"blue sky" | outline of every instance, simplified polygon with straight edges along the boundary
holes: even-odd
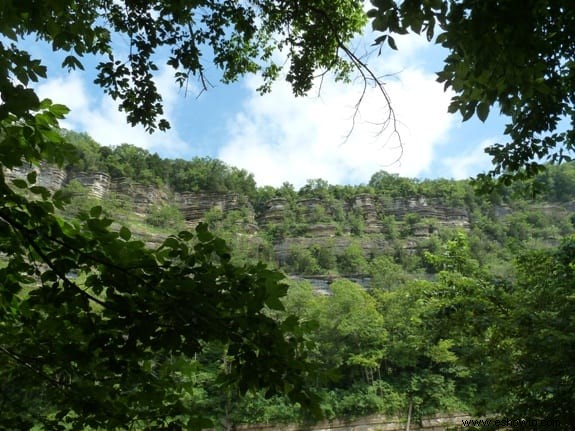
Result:
[[[485,124],[475,119],[463,123],[458,115],[447,114],[451,94],[443,91],[443,86],[435,81],[435,72],[440,70],[444,53],[440,47],[429,44],[423,37],[405,36],[397,39],[398,51],[384,50],[381,55],[371,54],[367,61],[376,74],[390,74],[384,83],[397,118],[403,150],[391,128],[383,129],[377,125],[389,113],[384,99],[374,88],[369,89],[359,109],[359,115],[352,133],[346,138],[352,126],[352,117],[362,86],[359,80],[347,84],[325,79],[319,92],[319,84],[306,98],[293,98],[289,85],[282,81],[277,83],[270,94],[261,97],[255,90],[259,84],[258,76],[250,76],[232,85],[221,85],[216,71],[208,70],[208,77],[215,86],[200,95],[198,84],[191,81],[185,93],[174,83],[172,70],[161,68],[155,80],[163,95],[167,117],[173,126],[169,132],[149,135],[141,128],[127,125],[116,104],[92,83],[91,60],[86,61],[86,71],[68,73],[60,69],[61,57],[51,54],[49,47],[38,44],[30,45],[33,54],[44,59],[48,67],[49,79],[38,84],[39,94],[71,108],[71,112],[62,125],[67,128],[88,133],[102,145],[134,144],[166,157],[190,159],[195,156],[219,158],[231,165],[243,168],[253,173],[258,184],[278,186],[286,180],[300,188],[308,179],[322,178],[333,184],[352,184],[367,183],[374,172],[383,170],[409,177],[426,178],[467,178],[490,168],[489,158],[482,151],[486,145],[501,139],[505,121],[493,111]],[[375,36],[369,33],[353,42],[358,54],[373,49],[369,46]]]

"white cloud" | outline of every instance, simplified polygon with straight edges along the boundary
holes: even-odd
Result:
[[[481,142],[476,148],[472,149],[464,154],[454,157],[446,157],[443,161],[447,175],[445,175],[446,178],[461,179],[467,179],[476,175],[480,172],[488,170],[492,165],[490,156],[485,153],[485,148],[501,141],[501,139],[494,138],[490,138]]]
[[[409,42],[406,37],[404,54],[399,40],[400,50],[391,57],[371,58],[370,65],[377,74],[399,73],[387,77],[385,88],[390,97],[397,120],[397,129],[403,145],[403,150],[391,127],[381,130],[381,123],[389,113],[385,100],[376,88],[369,88],[360,106],[353,131],[348,138],[356,103],[361,94],[363,82],[359,80],[350,84],[323,81],[320,96],[295,99],[286,83],[277,83],[270,94],[261,97],[255,93],[245,102],[242,112],[236,114],[228,126],[229,138],[219,151],[219,157],[229,164],[241,167],[253,173],[259,185],[279,185],[286,180],[300,187],[309,178],[322,178],[332,183],[354,183],[367,182],[373,173],[382,169],[411,177],[420,175],[428,171],[434,156],[434,148],[443,141],[454,120],[447,112],[450,97],[435,80],[435,76],[418,67],[404,67],[408,60],[416,55],[421,45],[417,42]],[[250,89],[255,89],[259,84],[256,78],[245,80]]]
[[[162,153],[166,156],[179,154],[185,148],[185,144],[174,129],[165,133],[159,132],[148,134],[142,126],[131,127],[126,121],[125,113],[119,111],[117,103],[104,94],[102,90],[87,84],[79,73],[71,73],[64,77],[49,79],[37,87],[40,98],[50,98],[55,103],[64,104],[72,110],[65,120],[61,122],[62,127],[77,131],[85,131],[95,140],[103,145],[118,145],[122,143],[128,143]],[[164,68],[155,79],[159,90],[163,96],[165,116],[170,120],[178,101],[178,90],[169,68]]]
[[[438,153],[446,151],[448,137],[457,125],[458,118],[446,113],[451,94],[443,92],[443,86],[435,81],[435,75],[428,71],[429,47],[424,38],[415,36],[395,38],[400,51],[384,50],[385,56],[370,56],[369,65],[379,75],[383,76],[397,120],[397,128],[403,147],[390,127],[382,131],[380,124],[390,114],[385,100],[376,88],[368,88],[359,109],[353,132],[346,138],[350,131],[357,101],[361,94],[363,82],[359,79],[350,84],[333,82],[326,79],[319,90],[318,86],[305,98],[294,98],[288,84],[279,81],[269,95],[261,96],[254,92],[260,83],[257,77],[247,77],[243,83],[251,91],[239,112],[230,112],[224,133],[211,123],[193,123],[181,113],[194,112],[185,108],[187,101],[173,80],[173,72],[167,68],[162,68],[155,81],[164,99],[165,113],[175,128],[167,133],[148,134],[140,127],[130,127],[125,120],[125,115],[117,110],[117,104],[84,79],[84,75],[72,73],[63,78],[49,79],[38,87],[39,94],[69,106],[72,110],[62,126],[79,131],[85,131],[101,144],[114,145],[126,142],[159,152],[163,157],[180,157],[193,152],[180,136],[190,134],[189,128],[194,127],[194,142],[200,142],[207,136],[210,140],[210,151],[229,164],[243,168],[254,174],[259,185],[279,185],[286,180],[299,187],[312,178],[323,178],[332,183],[366,183],[375,171],[382,169],[410,177],[436,175],[439,167],[441,176],[461,178],[477,172],[477,164],[486,159],[481,150],[463,152],[463,156],[442,160]],[[360,53],[373,49],[368,45],[376,37],[371,33],[355,43]],[[226,103],[227,98],[217,105],[220,112],[227,113],[235,103]],[[203,112],[201,118],[208,117],[211,112]],[[176,124],[174,117],[181,118],[181,124]],[[227,136],[222,142],[218,142],[220,135]],[[466,148],[474,139],[466,139]],[[212,104],[208,103],[205,109],[211,109]]]

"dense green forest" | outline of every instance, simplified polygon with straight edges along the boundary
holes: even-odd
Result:
[[[434,411],[460,411],[528,420],[531,428],[575,429],[574,317],[573,154],[575,147],[575,10],[572,0],[503,1],[371,0],[371,7],[361,0],[304,1],[57,0],[0,2],[0,407],[0,428],[10,430],[177,430],[216,427],[231,430],[237,423],[302,421],[383,412],[416,419]],[[254,74],[261,80],[260,93],[270,92],[275,81],[284,79],[297,97],[316,92],[317,77],[365,84],[358,96],[357,115],[367,87],[378,89],[385,110],[380,125],[399,131],[384,72],[355,43],[368,24],[376,51],[398,51],[397,37],[407,34],[441,47],[436,79],[451,93],[448,113],[484,122],[496,110],[506,122],[501,139],[485,147],[493,165],[473,182],[485,194],[478,196],[468,182],[414,181],[379,171],[363,186],[335,186],[314,178],[304,187],[257,188],[250,174],[209,158],[168,161],[127,144],[116,148],[98,147],[85,135],[58,133],[69,108],[41,97],[41,87],[63,70],[83,72],[114,102],[128,123],[151,132],[169,129],[167,98],[155,78],[166,67],[184,93],[192,86],[206,92],[214,76],[224,85]],[[113,186],[97,195],[78,174],[61,190],[47,186],[36,169],[14,177],[14,170],[55,167],[53,173],[106,172]],[[147,193],[158,197],[150,206]]]
[[[311,179],[297,191],[289,182],[277,188],[268,186],[257,187],[252,174],[214,159],[196,158],[189,161],[164,159],[136,146],[125,144],[113,148],[98,145],[88,135],[65,131],[66,138],[73,142],[78,152],[78,162],[65,168],[70,172],[102,172],[124,181],[157,187],[166,190],[169,196],[179,192],[203,192],[239,195],[242,205],[227,212],[216,207],[207,209],[202,218],[212,230],[233,245],[236,261],[263,260],[290,273],[302,275],[364,275],[377,279],[376,258],[382,253],[409,274],[422,274],[435,272],[425,259],[425,253],[437,251],[441,245],[459,233],[457,228],[433,216],[435,208],[443,209],[443,218],[451,212],[464,218],[463,226],[473,258],[493,273],[505,276],[517,254],[527,250],[557,246],[563,238],[574,232],[572,213],[575,197],[575,165],[549,166],[545,172],[530,180],[495,189],[488,194],[477,194],[472,182],[442,179],[424,180],[405,178],[382,171],[374,173],[367,185],[332,185],[321,179]],[[103,205],[113,216],[122,212],[128,218],[133,210],[133,197],[108,195],[102,203],[94,200],[75,182],[63,189],[75,197],[76,205],[85,209],[96,203]],[[173,199],[149,208],[145,220],[146,224],[160,228],[184,228],[187,224]],[[375,207],[371,221],[354,202],[366,196]],[[271,201],[282,205],[282,211],[270,220],[265,217]],[[317,225],[328,231],[328,237],[313,243]],[[283,242],[288,249],[278,258],[273,254],[274,245]],[[422,214],[413,203],[419,200],[433,211]],[[257,231],[246,241],[246,228],[257,223]],[[367,237],[375,245],[372,250],[359,246]],[[340,237],[348,238],[343,249],[335,244]],[[384,212],[378,208],[404,207]]]
[[[407,179],[381,171],[374,174],[367,185],[331,185],[320,179],[311,180],[299,190],[286,183],[281,187],[257,187],[251,174],[213,159],[168,160],[128,144],[112,148],[100,146],[85,134],[65,133],[77,149],[79,162],[65,167],[70,172],[104,172],[113,177],[176,192],[205,192],[243,195],[244,207],[228,212],[215,208],[204,213],[203,219],[213,232],[230,243],[232,260],[240,266],[262,261],[289,274],[287,296],[282,300],[287,313],[297,315],[306,331],[304,346],[316,371],[307,380],[308,390],[317,395],[326,418],[352,418],[378,412],[414,420],[438,412],[467,412],[474,415],[506,414],[510,417],[552,418],[569,428],[574,422],[574,300],[572,287],[575,245],[573,208],[575,197],[575,164],[552,167],[530,181],[495,190],[489,195],[478,195],[469,181]],[[226,365],[226,347],[214,342],[193,359],[174,358],[162,372],[177,374],[178,386],[172,394],[212,418],[221,429],[240,423],[281,423],[311,420],[309,413],[282,396],[255,391],[244,394],[238,388],[221,386],[216,376]],[[100,202],[78,184],[69,184],[62,190],[72,201],[62,210],[68,218],[78,217],[96,204],[140,237],[168,236],[188,223],[173,201],[152,209],[143,217],[135,217],[130,195],[110,195]],[[351,202],[369,195],[382,206],[393,207],[393,202],[427,199],[428,205],[463,210],[470,221],[461,228],[442,225],[439,220],[406,211],[399,218],[387,215],[375,221],[376,231]],[[257,223],[257,229],[246,229],[264,215],[269,202],[279,199],[284,207],[281,219]],[[42,397],[30,405],[31,414],[50,410],[50,400]],[[327,236],[313,237],[316,225],[331,226]],[[317,278],[329,282],[328,292],[314,288]],[[18,390],[12,381],[3,390]],[[336,247],[337,239],[345,239],[343,247]],[[365,248],[366,243],[383,245]]]

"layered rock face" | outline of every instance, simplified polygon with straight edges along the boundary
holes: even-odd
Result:
[[[364,194],[356,196],[350,207],[359,210],[363,216],[366,227],[366,233],[375,233],[382,232],[382,226],[381,219],[386,216],[394,217],[398,221],[404,221],[407,215],[417,216],[420,219],[432,219],[437,221],[438,225],[444,227],[468,229],[470,225],[469,215],[467,210],[462,207],[449,207],[444,205],[437,199],[430,199],[423,197],[417,197],[401,199],[396,198],[390,201],[381,200],[375,196],[367,194]]]
[[[265,208],[259,216],[257,220],[258,224],[263,225],[267,225],[281,223],[290,209],[289,207],[289,203],[287,199],[278,197],[279,198],[273,198],[266,203]]]
[[[360,194],[355,197],[349,205],[349,210],[358,212],[362,215],[365,225],[365,233],[382,233],[383,225],[381,222],[381,217],[383,214],[381,201],[380,203],[375,196],[367,194]]]
[[[185,193],[177,193],[174,197],[174,201],[177,205],[187,221],[192,223],[200,221],[206,213],[214,209],[220,210],[223,213],[243,208],[250,203],[245,202],[239,194],[233,193],[219,193],[197,192],[187,192]]]
[[[217,209],[223,214],[236,210],[243,211],[245,218],[242,227],[246,232],[252,234],[267,226],[284,223],[287,217],[291,217],[306,225],[306,232],[298,238],[287,238],[276,245],[276,253],[280,261],[285,257],[293,240],[304,245],[330,243],[336,253],[342,252],[351,242],[350,229],[335,221],[351,214],[361,219],[363,233],[368,235],[362,241],[362,247],[366,253],[375,248],[380,250],[388,245],[382,238],[388,233],[382,220],[389,218],[402,224],[419,220],[411,226],[410,236],[414,238],[430,237],[440,227],[468,229],[470,225],[469,214],[465,208],[447,207],[436,200],[419,197],[400,199],[385,199],[369,194],[361,194],[346,202],[337,202],[337,207],[318,198],[304,198],[292,204],[283,198],[274,198],[268,201],[263,209],[257,216],[247,198],[236,193],[220,193],[198,192],[174,193],[167,188],[139,184],[125,178],[111,178],[107,173],[70,173],[56,167],[44,164],[39,167],[25,166],[4,172],[8,179],[23,178],[34,169],[37,173],[37,184],[54,192],[73,180],[80,182],[94,198],[105,199],[108,193],[129,197],[133,203],[134,213],[144,217],[154,206],[173,205],[180,209],[187,223],[193,227],[210,211]]]
[[[145,215],[150,212],[151,208],[157,206],[162,206],[171,203],[172,198],[170,192],[167,188],[161,188],[149,185],[143,185],[132,181],[126,178],[115,178],[110,183],[109,191],[119,196],[128,196],[133,203],[134,212],[139,215]]]
[[[386,233],[384,224],[382,220],[386,217],[391,217],[399,222],[405,221],[408,215],[421,220],[434,220],[435,227],[427,232],[430,228],[419,226],[414,229],[421,236],[427,236],[435,231],[439,227],[469,229],[470,223],[468,211],[463,207],[449,207],[441,204],[439,200],[428,199],[423,197],[415,198],[386,200],[380,199],[376,196],[367,194],[360,194],[344,204],[344,212],[358,214],[363,219],[363,232],[367,234]],[[314,216],[317,212],[318,206],[331,219],[336,211],[317,198],[299,199],[296,203],[300,219],[309,225],[308,230],[314,237],[331,237],[337,235],[337,229],[333,222],[326,220],[322,222],[314,221]],[[265,208],[258,217],[258,223],[263,226],[282,223],[292,210],[285,198],[273,198],[267,203]]]
[[[12,169],[5,169],[4,174],[8,182],[15,179],[25,179],[28,174],[35,171],[37,175],[36,180],[36,185],[46,188],[52,192],[60,189],[67,181],[67,173],[63,170],[55,166],[44,164],[40,165],[40,167],[33,166],[29,164],[24,164],[23,166]]]
[[[469,214],[465,208],[449,207],[442,204],[436,199],[429,199],[422,197],[417,198],[395,199],[392,206],[389,210],[383,210],[386,214],[395,216],[399,220],[403,220],[407,214],[415,214],[423,218],[429,218],[436,219],[441,226],[447,227],[468,229],[470,225]]]
[[[470,223],[468,211],[463,207],[448,207],[435,200],[423,198],[397,199],[385,199],[369,194],[361,194],[346,202],[339,202],[342,212],[338,217],[353,217],[360,219],[362,234],[359,244],[366,256],[378,254],[386,250],[391,252],[393,244],[389,227],[382,221],[388,218],[405,232],[403,247],[408,251],[417,247],[418,240],[425,239],[437,233],[439,228],[448,228],[469,229]],[[274,198],[269,201],[257,219],[261,228],[284,223],[287,218],[297,219],[305,224],[306,231],[298,235],[292,235],[277,241],[274,245],[276,260],[281,264],[285,262],[293,248],[306,248],[317,246],[328,248],[336,255],[341,255],[352,244],[358,240],[352,233],[346,223],[337,223],[336,218],[337,209],[317,198],[300,199],[291,205],[285,198]],[[316,220],[324,216],[321,221]]]
[[[43,163],[38,167],[27,164],[11,170],[5,169],[5,175],[8,181],[15,179],[25,179],[28,174],[32,172],[37,172],[36,185],[46,188],[52,192],[57,191],[70,182],[76,180],[89,190],[89,194],[101,200],[110,188],[110,178],[108,174],[104,173],[70,173],[53,165]]]
[[[106,173],[86,173],[82,172],[74,175],[68,175],[66,179],[67,181],[76,180],[80,182],[84,187],[88,188],[90,194],[95,197],[99,199],[103,199],[105,194],[110,190],[111,181],[110,176]]]

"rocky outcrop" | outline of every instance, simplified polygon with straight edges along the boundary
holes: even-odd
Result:
[[[257,217],[247,197],[234,193],[189,192],[175,193],[167,187],[140,184],[125,178],[111,178],[105,173],[67,172],[54,166],[44,164],[37,167],[29,165],[4,171],[8,181],[18,178],[24,179],[31,170],[37,173],[36,184],[46,187],[53,192],[74,180],[86,187],[91,195],[99,199],[118,199],[124,212],[131,211],[143,219],[150,214],[152,208],[167,205],[178,208],[189,228],[193,228],[203,219],[209,219],[210,224],[222,228],[231,234],[232,241],[236,240],[238,247],[265,253],[266,259],[275,260],[280,266],[285,264],[293,250],[318,247],[317,252],[331,252],[337,258],[343,256],[351,245],[359,246],[367,260],[382,253],[401,258],[436,243],[435,237],[443,229],[471,229],[470,213],[465,206],[448,206],[442,200],[420,196],[397,198],[366,193],[358,194],[347,200],[323,199],[312,197],[290,200],[280,197],[273,198],[258,207]],[[541,202],[528,204],[535,222],[545,219],[560,221],[565,224],[575,210],[575,203],[556,203]],[[505,225],[506,219],[517,210],[511,205],[490,206],[486,217],[500,220]],[[153,229],[142,228],[140,232],[134,232],[151,246],[159,246],[165,234],[155,234]],[[547,230],[541,239],[553,243],[558,241],[562,234],[561,228]],[[318,283],[324,285],[321,279]]]
[[[37,184],[41,186],[45,187],[52,191],[55,191],[61,188],[67,181],[67,176],[65,172],[57,167],[53,166],[44,166],[40,171],[37,180]]]
[[[239,431],[311,431],[402,431],[409,429],[415,431],[442,431],[450,429],[461,429],[464,422],[473,418],[465,413],[454,413],[452,414],[440,414],[423,417],[418,420],[411,423],[411,428],[406,427],[406,417],[388,417],[381,415],[375,415],[358,418],[351,420],[334,420],[305,425],[291,424],[282,424],[278,425],[262,424],[240,425],[235,428]]]
[[[38,167],[27,163],[22,166],[11,169],[5,169],[5,175],[8,182],[14,179],[25,179],[28,174],[35,171],[37,175],[36,180],[36,185],[46,188],[52,192],[59,190],[68,180],[68,176],[65,170],[61,169],[54,165],[42,164]]]
[[[383,226],[381,222],[382,208],[381,204],[375,196],[367,194],[361,194],[356,196],[355,196],[349,205],[350,210],[358,212],[363,218],[365,226],[363,231],[366,233],[378,233],[382,232]]]
[[[322,237],[335,237],[338,233],[338,226],[333,223],[315,223],[309,225],[306,232],[306,236],[315,238]]]
[[[327,275],[307,276],[290,275],[288,279],[299,281],[309,282],[312,286],[315,292],[322,295],[328,296],[332,295],[331,284],[338,280],[343,279],[351,281],[358,284],[366,289],[370,289],[371,278],[366,276],[362,277],[358,276],[345,276],[345,278],[340,276],[331,276]]]
[[[36,172],[36,185],[47,188],[53,193],[72,181],[76,180],[85,187],[86,187],[91,195],[99,199],[103,198],[110,188],[110,178],[108,174],[104,173],[86,173],[82,172],[78,173],[74,172],[70,173],[53,165],[43,163],[39,166],[35,166],[28,164],[22,166],[11,170],[6,169],[5,172],[6,177],[9,181],[13,179],[25,179],[28,174],[32,172]]]
[[[99,199],[103,199],[105,194],[110,190],[110,186],[111,182],[110,177],[107,173],[98,172],[94,173],[87,173],[81,172],[73,175],[68,175],[67,182],[72,180],[76,180],[81,183],[84,187],[88,188],[90,194],[95,197]]]
[[[422,223],[414,228],[414,233],[418,236],[428,236],[437,232],[438,227],[469,229],[470,223],[468,211],[462,207],[449,207],[443,204],[438,200],[428,199],[424,197],[388,200],[380,199],[376,196],[368,194],[360,194],[344,204],[344,211],[349,215],[361,217],[363,224],[363,233],[368,234],[387,233],[383,221],[384,217],[390,217],[399,222],[405,222],[410,214],[414,220],[434,220],[434,225]],[[308,234],[315,236],[334,236],[339,233],[337,225],[334,221],[335,210],[318,198],[299,199],[295,204],[298,221],[308,225]],[[264,226],[282,223],[292,210],[288,201],[283,198],[273,198],[266,205],[264,209],[258,217],[258,223]]]
[[[243,197],[236,193],[219,193],[197,192],[189,192],[185,193],[177,193],[174,197],[174,201],[179,208],[187,222],[191,224],[197,224],[204,216],[208,212],[215,209],[225,213],[234,210],[238,210],[247,209],[249,224],[255,224],[254,213],[253,208],[249,202]]]
[[[415,197],[404,199],[395,199],[390,208],[383,208],[383,214],[393,216],[398,220],[404,220],[407,214],[414,214],[421,218],[436,219],[439,225],[445,227],[469,229],[470,223],[468,211],[464,208],[450,207],[444,205],[436,199],[428,199],[424,197]]]
[[[265,208],[259,216],[257,220],[259,224],[266,226],[268,225],[281,223],[284,219],[286,215],[289,210],[289,203],[287,199],[279,197],[270,199],[265,205]]]
[[[143,185],[132,181],[126,178],[118,178],[111,181],[110,191],[119,195],[123,195],[127,196],[132,200],[134,212],[140,215],[144,215],[149,212],[152,207],[166,205],[172,201],[169,190],[164,187],[160,187],[149,185]]]
[[[135,214],[144,215],[153,207],[169,204],[177,206],[190,226],[198,223],[207,212],[216,209],[224,213],[235,210],[242,210],[246,215],[242,223],[248,233],[258,232],[259,228],[275,224],[280,224],[290,217],[296,218],[298,223],[306,226],[305,236],[313,239],[347,237],[351,230],[339,221],[345,218],[361,217],[363,234],[387,234],[387,228],[382,220],[390,218],[401,224],[410,223],[410,234],[415,238],[427,237],[435,233],[440,227],[468,229],[470,225],[469,214],[465,208],[449,207],[442,204],[439,200],[417,197],[399,199],[383,198],[369,194],[358,194],[347,202],[329,203],[316,197],[300,199],[292,205],[287,199],[279,197],[269,200],[256,218],[253,208],[246,198],[236,193],[219,193],[199,192],[173,193],[166,187],[139,184],[125,178],[111,178],[105,173],[87,173],[67,172],[54,166],[44,164],[39,167],[25,166],[5,172],[8,178],[25,178],[28,173],[34,169],[37,173],[37,184],[55,191],[71,181],[76,180],[89,189],[90,193],[96,198],[105,199],[108,192],[131,197]],[[501,207],[499,213],[503,214],[507,211]],[[348,240],[337,240],[343,244]]]
[[[258,226],[283,223],[288,215],[297,217],[299,223],[305,223],[307,227],[306,237],[333,237],[347,233],[335,221],[337,211],[320,198],[306,198],[298,200],[292,208],[285,198],[274,198],[267,202],[256,221],[253,208],[246,198],[236,193],[221,193],[193,192],[172,194],[168,188],[139,184],[125,178],[111,178],[105,173],[68,172],[51,165],[43,164],[39,167],[27,166],[5,171],[8,179],[23,178],[34,169],[37,173],[37,184],[55,192],[70,181],[76,180],[89,189],[91,195],[102,200],[108,192],[131,197],[135,214],[144,215],[154,206],[174,204],[180,209],[186,221],[192,225],[197,224],[207,212],[215,208],[224,213],[234,210],[247,210],[248,216],[245,228],[252,232],[258,231]],[[429,236],[435,232],[438,227],[460,228],[469,229],[469,216],[465,208],[453,208],[442,205],[439,201],[418,197],[390,200],[385,200],[369,194],[360,194],[339,206],[339,210],[363,218],[363,233],[370,234],[386,233],[382,220],[390,216],[399,222],[403,222],[408,214],[416,215],[420,219],[432,219],[436,221],[435,226],[420,225],[413,227],[413,235],[417,237]]]
[[[296,206],[299,218],[302,222],[309,223],[316,223],[331,217],[330,211],[326,209],[325,202],[318,198],[307,198],[303,199],[299,199]]]

